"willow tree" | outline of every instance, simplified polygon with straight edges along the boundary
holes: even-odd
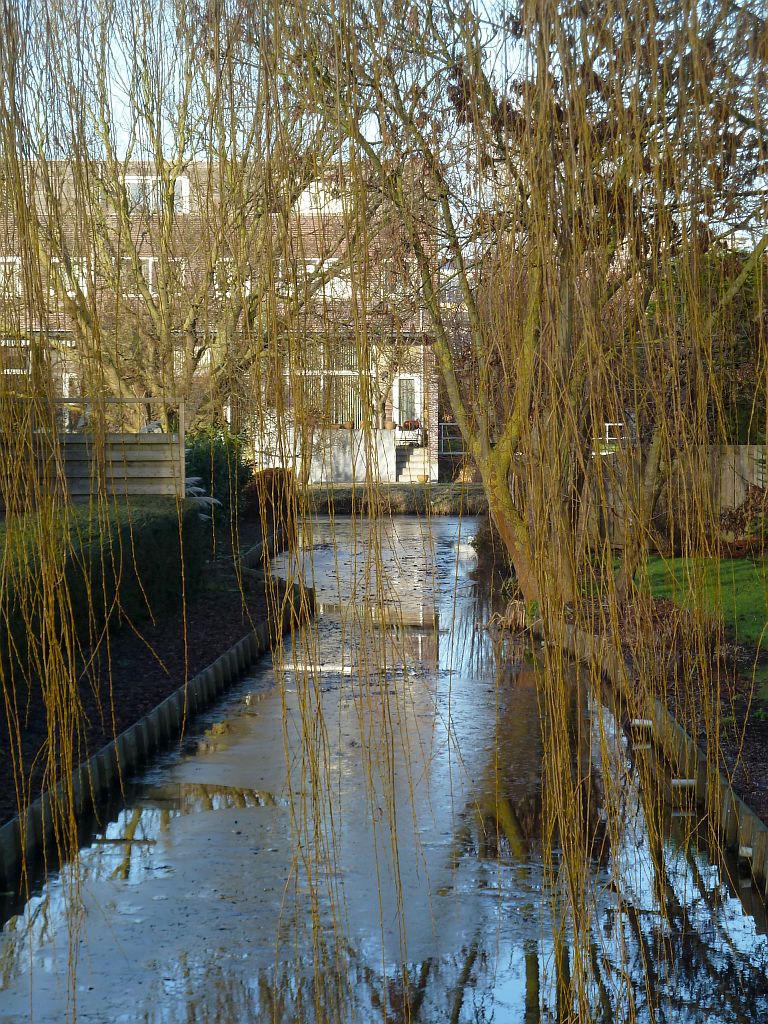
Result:
[[[621,422],[640,450],[614,474],[626,517],[643,546],[664,475],[687,443],[706,436],[707,412],[720,385],[712,358],[712,325],[719,311],[708,305],[697,269],[706,251],[757,231],[765,210],[760,176],[765,167],[765,92],[755,85],[765,76],[765,22],[751,10],[723,2],[683,13],[677,4],[566,5],[542,2],[503,10],[441,2],[422,12],[407,4],[380,2],[356,6],[335,24],[338,57],[329,63],[307,36],[304,59],[334,95],[350,148],[379,168],[379,187],[401,216],[434,332],[434,346],[451,409],[484,482],[494,521],[513,562],[524,597],[573,601],[586,553],[577,524],[589,478],[603,476],[595,441],[606,421]],[[403,170],[416,163],[437,210],[434,224],[419,222]],[[669,287],[680,292],[674,321],[648,317],[651,301]],[[464,300],[460,323],[440,299],[446,271]],[[756,236],[747,260],[752,267],[759,261],[767,240]],[[513,301],[497,301],[506,288]]]
[[[692,547],[702,542],[713,509],[702,480],[701,440],[716,434],[721,416],[726,323],[744,286],[765,271],[766,24],[748,8],[719,1],[691,6],[634,0],[614,4],[526,3],[511,11],[441,1],[421,7],[395,0],[326,5],[254,3],[245,6],[111,2],[84,6],[77,24],[63,6],[4,4],[0,49],[0,107],[4,237],[23,267],[10,308],[40,350],[55,344],[56,324],[44,320],[52,291],[73,331],[85,389],[189,399],[192,384],[210,354],[210,410],[236,391],[250,420],[260,421],[268,397],[284,428],[287,385],[299,394],[312,329],[319,325],[323,343],[339,338],[325,317],[309,320],[307,302],[345,265],[352,273],[351,347],[366,354],[375,328],[369,259],[380,219],[395,221],[400,273],[418,291],[431,321],[432,343],[455,420],[481,473],[492,513],[526,599],[539,599],[549,622],[592,610],[578,589],[592,553],[584,518],[591,486],[613,494],[631,525],[624,588],[645,545],[661,485],[676,461],[694,478],[681,509],[694,523]],[[596,798],[586,783],[591,747],[571,748],[583,716],[565,696],[565,657],[550,649],[542,691],[545,718],[546,836],[557,830],[573,917],[584,908],[590,850],[583,837]],[[53,779],[71,769],[76,748],[56,742],[77,730],[79,670],[61,580],[60,504],[42,494],[43,571],[35,595],[51,611],[37,644],[51,694],[49,736]],[[318,674],[306,671],[296,781],[296,844],[333,854],[333,807]],[[302,193],[332,167],[345,171],[338,247],[309,273],[291,220]],[[394,777],[387,753],[399,725],[383,692],[376,696],[376,734],[365,752],[368,778],[380,767],[385,790]],[[626,445],[606,459],[595,441],[604,421],[624,423]],[[501,828],[516,845],[516,827],[495,791],[488,800]],[[561,1018],[571,1014],[567,959],[558,956]],[[748,248],[733,273],[717,258],[733,240]],[[311,400],[292,406],[300,431],[309,434],[315,409]],[[609,834],[622,828],[620,793],[608,794]],[[757,375],[765,377],[763,320],[754,329]],[[184,182],[197,179],[195,221],[185,207]],[[652,671],[656,647],[638,642],[634,651]],[[295,257],[304,271],[278,275],[277,265]],[[389,826],[396,863],[397,829],[392,802]],[[718,764],[716,713],[709,758]],[[382,397],[366,392],[369,413]]]

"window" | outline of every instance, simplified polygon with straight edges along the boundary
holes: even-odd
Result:
[[[324,345],[324,362],[325,370],[330,373],[352,373],[357,374],[359,369],[359,347],[357,342],[344,339],[337,339]]]
[[[187,260],[182,257],[174,257],[169,260],[169,271],[170,275],[169,286],[169,290],[171,294],[176,296],[181,295],[186,284],[187,274]]]
[[[134,261],[132,257],[121,257],[120,262],[121,289],[124,296],[134,298],[139,296],[140,292],[135,276]],[[151,295],[156,294],[157,288],[157,258],[150,256],[140,256],[138,259],[139,271]]]
[[[462,289],[459,283],[454,280],[443,284],[440,291],[440,297],[441,305],[446,306],[457,306],[462,304],[463,300],[463,294]]]
[[[129,212],[136,212],[161,213],[164,207],[164,195],[166,186],[162,178],[158,175],[125,175],[125,189]],[[189,213],[189,178],[180,175],[174,183],[174,208],[177,213]]]
[[[395,298],[402,298],[405,294],[408,269],[402,259],[389,258],[384,260],[381,265],[381,280],[382,296],[384,300]]]
[[[30,357],[29,342],[26,338],[0,338],[0,372],[3,376],[20,375],[28,375],[30,367]]]
[[[65,296],[74,299],[77,295],[77,286],[84,295],[88,294],[91,277],[88,260],[84,257],[75,257],[70,259],[70,270],[68,274],[65,261],[58,257],[52,257],[50,261],[51,265],[51,274],[49,282],[49,298],[62,300]]]
[[[399,380],[399,419],[403,422],[413,421],[417,418],[416,395],[416,382],[414,378],[401,377]]]
[[[326,424],[353,422],[356,426],[362,422],[363,414],[359,383],[359,350],[356,341],[340,338],[324,341],[310,335],[305,338],[297,363],[289,379],[294,407],[321,415]]]
[[[323,259],[305,260],[303,266],[303,286],[307,288],[312,280],[322,276],[325,280],[313,290],[312,296],[319,300],[349,300],[352,296],[352,286],[350,269],[347,265],[337,270],[338,257],[330,257]]]
[[[338,184],[330,180],[325,181],[315,180],[309,184],[299,197],[297,201],[297,211],[300,215],[311,216],[321,215],[326,216],[337,216],[344,213],[344,204],[342,191]]]
[[[161,277],[160,261],[156,256],[142,256],[137,257],[139,271],[150,295],[156,296],[162,283],[166,283],[169,295],[178,296],[182,294],[186,283],[188,263],[185,257],[169,257],[167,271],[167,281]],[[141,294],[135,274],[133,257],[121,257],[120,264],[121,291],[125,297],[136,298]]]
[[[300,412],[301,416],[319,416],[327,425],[351,423],[358,427],[364,417],[360,397],[357,376],[349,374],[323,376],[314,374],[296,375],[290,382],[291,399],[294,409]]]
[[[161,179],[157,176],[149,176],[128,175],[125,179],[126,197],[130,213],[141,210],[149,212],[159,212],[162,208],[162,186]]]
[[[181,176],[176,179],[174,187],[174,204],[176,212],[185,214],[190,212],[190,183],[189,178],[185,176]]]
[[[287,260],[281,257],[276,260],[274,266],[274,280],[275,294],[280,297],[287,298],[291,291],[295,280],[294,273],[292,269],[293,265]]]
[[[201,342],[190,356],[182,345],[174,346],[173,355],[174,376],[180,377],[185,374],[191,361],[194,365],[194,373],[199,374],[209,370],[212,365],[212,352],[208,345]]]
[[[338,258],[330,258],[325,261],[323,268],[329,278],[325,283],[323,290],[324,298],[332,300],[347,300],[352,298],[352,286],[350,268],[346,267],[336,271],[335,266],[338,262]]]
[[[276,292],[279,296],[287,298],[293,295],[297,295],[303,298],[310,283],[320,269],[321,261],[317,259],[300,261],[280,259],[277,263],[275,284]],[[316,293],[318,298],[322,296],[322,289]]]
[[[217,298],[230,298],[234,295],[241,294],[246,296],[250,294],[251,283],[248,278],[243,278],[233,258],[225,258],[218,261],[214,268],[214,293]]]
[[[10,299],[22,297],[22,290],[21,262],[20,257],[0,257],[0,299]]]

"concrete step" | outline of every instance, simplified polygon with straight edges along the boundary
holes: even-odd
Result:
[[[396,449],[396,482],[411,483],[418,483],[417,476],[429,475],[429,452],[427,448],[403,448]]]

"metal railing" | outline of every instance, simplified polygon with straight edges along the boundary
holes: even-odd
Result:
[[[439,427],[438,450],[438,455],[453,455],[460,456],[466,454],[466,448],[464,440],[459,427],[456,423],[450,422],[440,422]]]

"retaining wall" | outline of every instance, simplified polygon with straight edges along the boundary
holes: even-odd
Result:
[[[6,889],[14,888],[24,865],[45,858],[47,864],[54,850],[64,847],[61,838],[70,827],[70,808],[77,820],[96,814],[107,797],[121,788],[127,777],[180,737],[188,720],[209,706],[263,654],[269,650],[278,637],[312,610],[313,592],[293,587],[293,601],[280,602],[281,619],[277,622],[267,620],[221,655],[217,659],[76,769],[71,776],[33,802],[22,817],[18,816],[0,828],[0,879]],[[243,564],[260,564],[264,558],[263,544],[258,544],[243,556]]]
[[[629,706],[652,723],[652,738],[670,765],[674,776],[690,782],[697,806],[706,810],[711,816],[727,847],[737,854],[740,860],[748,863],[763,899],[768,898],[768,827],[735,793],[728,780],[716,766],[708,762],[706,755],[673,716],[663,701],[657,698],[648,698],[646,707],[637,708],[637,694],[641,692],[633,671],[611,642],[566,624],[559,638],[560,645],[579,661],[595,664]]]
[[[270,458],[263,456],[261,462],[262,466],[283,467],[293,470],[299,480],[306,477],[309,484],[342,484],[355,482],[362,485],[368,479],[384,483],[396,481],[395,430],[334,429],[318,428],[310,438],[302,438],[301,432],[289,426],[284,431],[283,454]]]

